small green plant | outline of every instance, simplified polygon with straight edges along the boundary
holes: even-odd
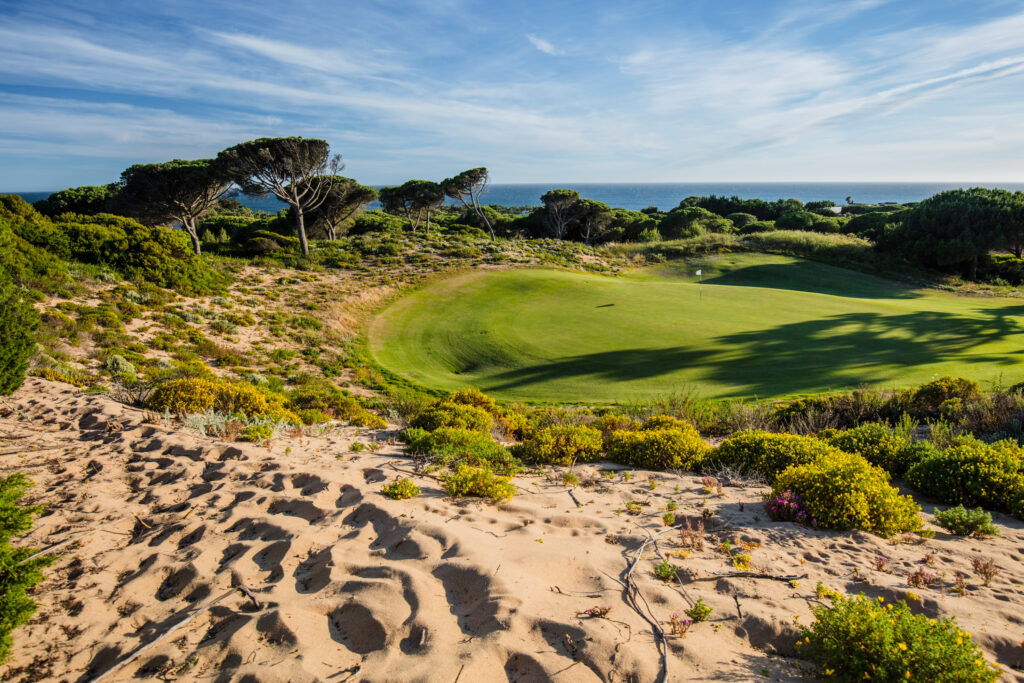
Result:
[[[812,605],[811,609],[816,619],[809,627],[801,627],[804,637],[797,644],[798,655],[810,660],[818,667],[822,678],[847,682],[867,680],[882,681],[979,681],[993,683],[998,680],[1001,671],[986,661],[979,647],[972,642],[970,633],[961,630],[952,618],[929,619],[926,615],[914,615],[905,603],[887,604],[858,595],[850,598],[831,596],[833,605]]]
[[[653,479],[652,478],[649,482],[648,486],[652,491],[656,489],[658,485],[657,481]]]
[[[751,571],[751,554],[738,554],[732,557],[733,567],[739,571]]]
[[[567,486],[575,486],[579,484],[579,479],[574,473],[566,471],[562,473],[561,478],[562,482]]]
[[[412,498],[418,496],[421,491],[411,478],[400,478],[390,484],[384,486],[381,491],[383,495],[395,500],[400,500]]]
[[[706,621],[712,613],[713,609],[705,604],[702,598],[697,600],[691,609],[685,610],[685,613],[694,623],[698,623]]]
[[[667,512],[662,516],[662,520],[665,526],[672,526],[675,522],[675,515],[671,512]]]
[[[255,443],[262,443],[272,438],[274,434],[274,427],[268,424],[252,424],[241,429],[240,436],[246,440]]]
[[[349,446],[349,450],[352,452],[362,452],[366,447],[364,443],[357,441],[353,441]]]
[[[663,559],[659,564],[655,565],[654,572],[656,577],[665,582],[670,582],[674,580],[677,568],[676,566]]]
[[[980,507],[973,509],[967,509],[962,504],[955,507],[944,510],[935,509],[934,514],[936,523],[956,535],[965,536],[975,536],[982,537],[990,535],[998,535],[1000,531],[993,525],[991,514],[986,512]]]
[[[666,510],[671,511],[669,512],[674,511],[677,509],[678,505],[675,501],[668,501],[666,504]]]

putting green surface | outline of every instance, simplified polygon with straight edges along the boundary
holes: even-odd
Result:
[[[773,397],[872,386],[891,388],[919,384],[944,374],[1015,383],[1024,377],[1024,303],[1021,299],[966,297],[937,291],[909,289],[886,280],[810,261],[764,254],[733,254],[638,270],[619,276],[585,274],[549,269],[474,271],[435,281],[395,302],[373,320],[369,346],[379,364],[427,387],[450,390],[473,386],[499,398],[536,401],[605,402],[630,401],[687,389],[707,397]],[[698,285],[694,270],[703,269],[703,286]]]

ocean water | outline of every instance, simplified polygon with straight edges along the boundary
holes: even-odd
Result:
[[[666,210],[676,207],[681,200],[691,195],[721,195],[770,200],[794,198],[803,201],[829,200],[842,205],[849,196],[855,203],[902,203],[922,200],[944,190],[977,186],[995,187],[1015,191],[1024,191],[1024,183],[865,183],[861,182],[791,183],[606,183],[520,184],[492,184],[483,199],[484,203],[508,206],[535,206],[541,204],[540,197],[549,190],[563,187],[577,190],[582,197],[603,202],[615,208],[638,210],[651,206]],[[286,205],[272,197],[252,198],[243,196],[237,197],[243,204],[252,208],[275,212]],[[20,194],[30,202],[49,196],[48,192],[25,192]]]

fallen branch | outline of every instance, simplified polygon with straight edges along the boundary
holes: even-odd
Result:
[[[657,537],[674,529],[666,529],[654,534],[647,529],[641,526],[648,533],[649,539],[643,542],[636,552],[635,556],[626,573],[625,582],[626,602],[635,611],[651,626],[656,639],[661,660],[660,674],[656,682],[668,681],[668,649],[667,638],[659,622],[653,615],[653,611],[634,580],[632,575],[641,560],[648,545],[657,542]],[[640,607],[637,598],[642,601],[646,612]]]
[[[724,577],[738,577],[767,579],[787,582],[797,580],[806,579],[809,574],[795,575],[775,575],[751,571],[709,571],[712,576],[706,577],[697,577],[690,580],[699,580],[713,577],[717,578]]]
[[[128,656],[118,662],[101,674],[92,679],[89,683],[97,683],[119,669],[135,660],[162,641],[175,631],[186,625],[222,600],[235,592],[236,588],[232,588],[209,602],[204,606],[172,626],[148,643],[139,647]]]
[[[578,508],[582,508],[582,505],[579,500],[575,497],[573,488],[567,490],[568,495],[570,496]]]
[[[425,477],[433,479],[437,481],[443,481],[440,477],[431,474],[409,470],[402,468],[397,467],[391,462],[385,463],[387,465],[392,469],[399,472],[409,474],[415,476]]]
[[[92,529],[81,532],[65,540],[49,546],[25,559],[18,563],[20,565],[42,556],[49,554],[94,532],[102,530],[128,518],[122,517],[110,521]]]

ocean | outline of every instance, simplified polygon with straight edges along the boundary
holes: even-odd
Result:
[[[1024,183],[885,183],[881,182],[775,183],[579,183],[547,184],[492,184],[483,199],[483,203],[510,206],[540,206],[540,198],[547,190],[564,187],[577,190],[582,197],[603,202],[614,208],[637,210],[652,206],[665,210],[676,207],[682,199],[692,195],[721,195],[770,200],[794,198],[803,201],[829,200],[842,205],[848,196],[856,203],[904,203],[922,200],[944,190],[976,186],[995,187],[1015,191],[1024,191]],[[251,208],[274,212],[286,206],[273,197],[255,198],[240,196],[239,201]],[[24,192],[19,194],[30,202],[49,196],[48,192]]]

